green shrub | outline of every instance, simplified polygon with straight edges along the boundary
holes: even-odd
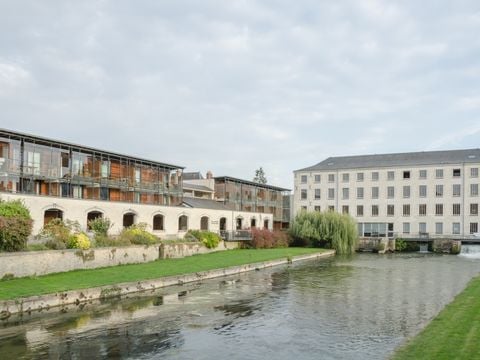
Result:
[[[28,238],[31,234],[33,223],[29,211],[21,201],[0,201],[0,251],[20,251],[25,249]]]
[[[194,230],[189,230],[186,236],[189,235],[197,239],[197,240],[202,242],[205,247],[210,248],[216,248],[220,242],[221,241],[221,237],[217,234],[213,232],[208,231]]]
[[[132,244],[129,238],[125,237],[119,237],[121,236],[116,237],[106,236],[96,235],[94,238],[95,246],[98,247],[110,247],[125,246],[129,246]]]
[[[108,231],[113,225],[109,218],[98,217],[98,218],[88,221],[88,225],[90,229],[94,232],[95,236],[107,236],[108,232]]]
[[[86,234],[81,232],[79,223],[76,221],[64,220],[56,218],[50,221],[45,225],[38,236],[39,239],[43,239],[47,248],[55,250],[59,250],[67,248],[87,249],[90,248],[91,244],[90,240]]]
[[[292,238],[292,243],[297,246],[318,246],[336,249],[337,254],[350,254],[354,252],[357,246],[358,238],[356,223],[351,216],[330,211],[326,212],[311,212],[301,211],[295,218],[289,231]]]
[[[88,250],[91,246],[91,242],[88,236],[84,233],[79,233],[75,234],[72,234],[69,238],[68,242],[67,243],[67,248],[74,249]]]
[[[273,231],[266,229],[257,229],[253,228],[252,231],[252,240],[250,243],[251,247],[256,248],[271,248],[288,247],[289,240],[287,233],[280,231]]]
[[[151,245],[155,244],[159,242],[158,238],[152,234],[146,231],[147,223],[138,223],[140,224],[135,224],[127,228],[122,230],[118,237],[120,242],[125,242],[129,241],[131,244],[142,245]]]
[[[407,241],[401,238],[397,238],[395,241],[395,251],[397,251],[401,252],[406,250],[407,248]]]

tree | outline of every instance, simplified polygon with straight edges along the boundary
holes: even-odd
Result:
[[[258,168],[260,169],[255,170],[255,176],[253,180],[253,182],[255,182],[261,184],[265,184],[267,183],[267,179],[266,178],[265,173],[262,167]]]

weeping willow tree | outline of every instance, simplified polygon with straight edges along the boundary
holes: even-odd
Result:
[[[358,238],[356,223],[352,217],[348,215],[343,215],[332,211],[326,212],[309,212],[301,211],[295,218],[290,229],[290,234],[296,245],[329,247],[335,249],[338,254],[350,254],[354,252],[357,244]]]

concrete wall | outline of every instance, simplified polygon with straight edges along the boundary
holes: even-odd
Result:
[[[188,229],[200,229],[200,219],[204,216],[209,217],[209,230],[219,232],[220,218],[225,217],[227,230],[234,230],[237,217],[243,218],[243,226],[248,229],[252,217],[256,219],[258,224],[263,224],[265,219],[269,219],[269,228],[273,228],[273,214],[222,210],[217,210],[168,206],[152,205],[118,202],[52,197],[18,194],[1,193],[0,198],[4,200],[22,200],[29,209],[34,221],[33,230],[34,235],[39,233],[44,224],[44,212],[49,209],[58,209],[63,211],[63,218],[79,222],[84,231],[87,227],[87,214],[91,211],[100,211],[114,223],[109,234],[116,234],[122,230],[123,220],[123,215],[130,212],[135,214],[135,223],[143,222],[148,224],[147,230],[161,238],[183,238],[186,232],[178,230],[178,220],[181,215],[188,216]],[[152,231],[153,217],[158,214],[164,215],[164,231]]]
[[[135,263],[144,263],[154,261],[160,258],[177,258],[237,248],[239,242],[230,242],[226,243],[222,241],[216,249],[209,249],[198,243],[184,244],[166,244],[151,246],[139,246],[119,247],[97,248],[83,251],[76,249],[5,253],[0,253],[0,278],[13,276],[18,277],[40,275],[82,269],[89,269]]]

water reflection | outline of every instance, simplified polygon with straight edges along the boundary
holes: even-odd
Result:
[[[400,342],[413,335],[464,287],[466,283],[479,269],[479,262],[453,256],[415,255],[391,255],[383,256],[362,254],[349,258],[338,258],[314,261],[221,279],[213,279],[196,285],[173,287],[152,293],[136,295],[126,299],[116,299],[106,302],[92,302],[82,307],[72,306],[63,313],[34,313],[20,317],[13,317],[1,323],[0,334],[0,353],[3,358],[106,358],[157,358],[208,359],[215,358],[248,359],[265,359],[275,354],[276,359],[300,358],[305,359],[385,359]]]

